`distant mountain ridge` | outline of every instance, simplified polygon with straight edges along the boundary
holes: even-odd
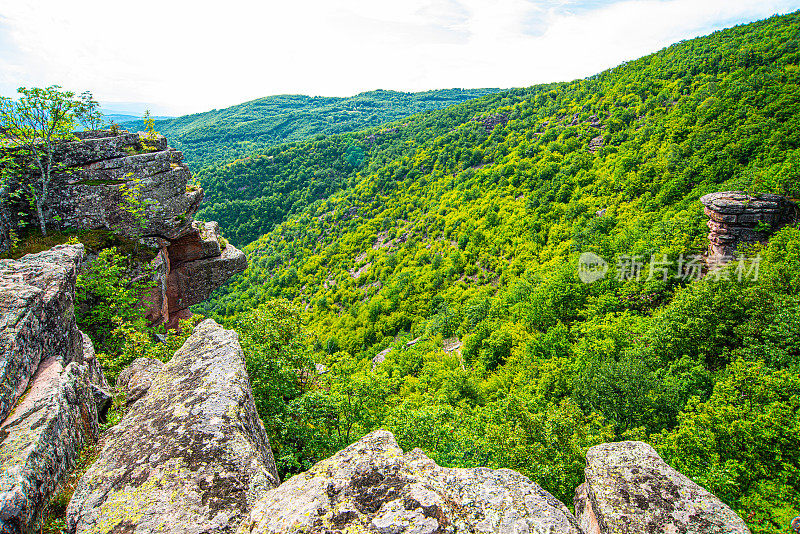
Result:
[[[271,146],[286,142],[300,141],[319,134],[327,135],[369,128],[421,112],[440,109],[500,91],[494,88],[481,89],[446,89],[412,93],[384,90],[377,90],[361,93],[352,97],[314,97],[302,95],[279,95],[269,96],[222,109],[156,121],[155,128],[185,154],[187,163],[196,169],[250,155]],[[134,130],[142,129],[141,120],[121,123],[123,127]]]

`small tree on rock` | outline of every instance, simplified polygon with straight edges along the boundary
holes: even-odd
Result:
[[[57,165],[54,161],[55,148],[59,142],[74,138],[73,132],[76,119],[96,124],[98,115],[97,104],[90,94],[85,93],[78,98],[73,92],[63,90],[60,86],[55,85],[45,88],[18,88],[19,98],[15,100],[5,97],[0,97],[0,135],[3,140],[4,148],[20,151],[32,161],[38,175],[25,185],[29,187],[32,193],[42,235],[46,235],[46,221],[44,215],[44,208],[47,202],[52,175]]]

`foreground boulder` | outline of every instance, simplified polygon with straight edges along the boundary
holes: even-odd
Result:
[[[267,435],[255,409],[242,351],[236,333],[223,329],[212,320],[206,320],[196,327],[192,335],[155,377],[146,394],[132,405],[122,421],[104,436],[104,446],[99,458],[80,480],[67,511],[68,532],[73,533],[221,533],[234,531],[255,503],[279,482]]]
[[[28,393],[0,428],[0,534],[19,534],[33,531],[39,526],[47,504],[61,482],[74,466],[78,455],[85,444],[96,442],[98,435],[98,416],[88,368],[76,362],[70,363],[64,370],[58,357],[50,356],[39,367]]]
[[[15,534],[34,531],[40,524],[42,514],[52,495],[72,468],[81,449],[98,438],[97,403],[106,380],[95,360],[92,342],[77,329],[73,309],[74,287],[77,269],[83,255],[83,246],[58,247],[46,252],[26,256],[17,261],[7,260],[0,261],[0,413],[0,534]]]
[[[737,514],[713,495],[665,463],[651,446],[645,443],[628,441],[595,446],[588,450],[584,484],[576,490],[575,503],[576,515],[584,534],[651,533],[732,534],[749,534],[749,530]]]
[[[498,532],[580,534],[576,520],[564,505],[536,484],[518,473],[507,469],[452,469],[440,467],[417,449],[404,455],[391,433],[379,430],[370,434],[304,473],[295,476],[276,489],[268,492],[239,530],[239,534],[268,533],[375,532],[382,534],[452,532]]]
[[[75,283],[78,269],[83,257],[83,245],[56,247],[48,251],[24,256],[19,260],[0,260],[0,422],[7,417],[16,402],[25,391],[31,378],[47,355],[58,355],[64,366],[74,360],[80,360],[83,350],[83,338],[75,323],[73,303]]]

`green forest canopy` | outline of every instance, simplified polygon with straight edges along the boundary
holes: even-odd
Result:
[[[498,89],[445,89],[413,93],[379,90],[362,93],[349,98],[331,97],[313,97],[302,95],[278,95],[265,97],[223,109],[166,119],[156,120],[155,127],[170,140],[171,144],[184,152],[187,163],[198,169],[258,153],[271,146],[286,142],[301,141],[317,134],[333,134],[363,129],[402,118],[423,111],[439,109],[498,91]],[[141,128],[140,120],[121,124],[135,131]]]
[[[800,196],[800,14],[794,13],[692,39],[584,80],[504,92],[381,127],[278,146],[257,157],[203,175],[203,182],[216,192],[204,213],[217,217],[236,243],[247,243],[248,270],[196,309],[241,332],[258,402],[284,475],[298,472],[376,427],[393,430],[404,448],[419,446],[443,465],[509,467],[523,472],[568,504],[582,476],[586,447],[609,440],[639,439],[651,442],[666,460],[730,504],[756,533],[783,532],[800,509],[800,234],[796,225],[780,230],[767,245],[742,252],[762,258],[758,279],[712,276],[693,282],[673,269],[667,278],[624,279],[616,265],[629,255],[679,260],[705,251],[707,230],[698,197],[709,192],[734,189]],[[604,280],[585,285],[577,278],[577,257],[590,251],[608,260],[612,268]],[[310,381],[297,378],[315,374],[314,363],[327,365],[327,372]],[[386,361],[373,366],[372,358],[381,352]]]

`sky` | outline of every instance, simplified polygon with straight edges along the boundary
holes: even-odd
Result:
[[[303,94],[323,96],[348,96],[374,89],[417,91],[445,88],[518,87],[585,77],[680,41],[720,29],[800,9],[800,0],[347,0],[240,0],[210,1],[139,0],[125,3],[106,0],[0,0],[0,95],[13,96],[17,87],[57,85],[79,92],[90,90],[108,109],[124,109],[127,103],[146,103],[154,113],[176,115],[225,107],[272,94]]]

